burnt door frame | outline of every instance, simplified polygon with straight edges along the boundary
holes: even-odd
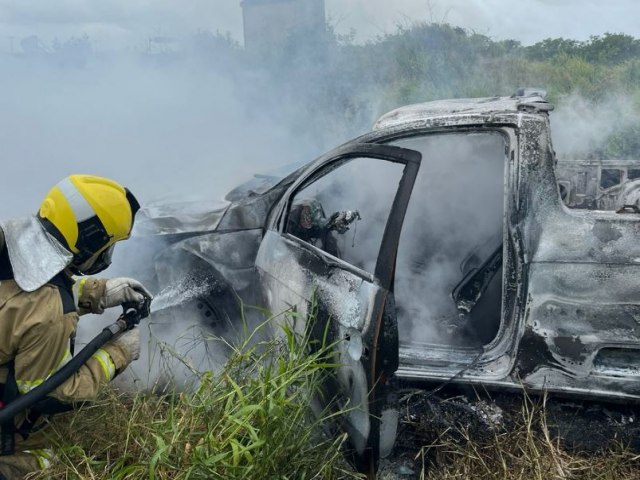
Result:
[[[269,229],[268,241],[273,241],[272,234],[276,234],[286,243],[292,242],[330,266],[364,278],[378,289],[379,294],[375,295],[369,316],[373,323],[372,336],[363,339],[369,352],[367,360],[360,360],[366,370],[368,390],[367,404],[371,422],[371,428],[367,438],[367,447],[364,455],[353,455],[358,470],[371,474],[376,471],[379,453],[382,418],[393,400],[392,389],[389,382],[398,367],[398,346],[397,323],[393,293],[396,260],[402,226],[422,157],[419,152],[395,146],[377,144],[353,143],[338,148],[322,157],[303,173],[299,179],[289,188],[276,207]],[[286,232],[287,217],[295,197],[299,191],[327,174],[327,169],[334,169],[354,158],[366,158],[404,165],[403,170],[384,229],[373,275],[358,268]]]

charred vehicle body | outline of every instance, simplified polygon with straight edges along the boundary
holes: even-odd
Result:
[[[598,210],[618,210],[627,205],[637,204],[640,199],[640,160],[563,160],[557,162],[556,171],[561,195],[565,204],[571,208]]]
[[[313,299],[317,299],[319,323],[329,322],[332,339],[340,339],[334,389],[351,408],[343,421],[360,469],[371,471],[393,445],[397,415],[394,409],[393,378],[481,385],[487,389],[546,391],[623,402],[640,400],[640,257],[638,210],[631,208],[604,210],[570,209],[564,204],[555,171],[556,158],[551,143],[549,113],[553,108],[538,91],[525,91],[511,97],[450,100],[407,106],[382,116],[371,131],[285,176],[261,176],[231,192],[222,208],[185,216],[181,207],[149,209],[136,234],[155,235],[162,246],[154,258],[159,286],[171,284],[183,276],[214,278],[211,288],[196,299],[206,321],[216,324],[232,321],[237,311],[236,295],[250,304],[263,305],[275,313],[294,308],[306,314]],[[570,188],[573,171],[567,171],[565,188]]]

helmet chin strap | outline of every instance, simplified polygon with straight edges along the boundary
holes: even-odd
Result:
[[[91,257],[78,265],[75,261],[70,267],[72,272],[77,275],[94,275],[103,271],[111,265],[113,252],[115,246],[114,244],[97,255]]]

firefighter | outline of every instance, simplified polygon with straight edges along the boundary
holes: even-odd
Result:
[[[99,273],[110,265],[115,242],[129,238],[139,204],[131,193],[115,182],[105,178],[86,175],[73,175],[64,179],[49,191],[36,215],[16,220],[0,222],[0,386],[3,406],[41,384],[73,356],[75,332],[79,316],[88,313],[102,314],[107,308],[119,306],[127,302],[141,303],[152,297],[140,282],[128,278],[98,279],[87,276]],[[22,478],[29,473],[46,467],[50,461],[50,454],[39,430],[45,416],[71,409],[73,404],[95,398],[99,388],[111,380],[139,356],[140,342],[138,329],[131,329],[104,345],[77,371],[44,400],[34,405],[26,412],[1,426],[0,479]],[[74,280],[73,276],[82,276],[81,280]]]

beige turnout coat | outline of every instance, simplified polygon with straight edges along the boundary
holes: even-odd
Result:
[[[105,281],[86,277],[75,283],[63,271],[52,281],[32,292],[24,292],[12,279],[0,281],[0,366],[0,383],[5,383],[7,374],[6,364],[13,360],[16,380],[20,393],[25,393],[38,386],[67,362],[71,357],[71,342],[75,334],[79,314],[98,312],[98,302],[104,293]],[[130,361],[125,351],[115,345],[108,343],[88,360],[83,367],[49,395],[65,403],[94,399],[101,385],[112,379],[116,372],[126,366]],[[4,245],[4,238],[0,229],[0,264]],[[78,309],[75,308],[74,293],[77,298]]]
[[[69,252],[63,250],[50,239],[37,223],[30,219],[12,223],[17,231],[3,231],[4,223],[0,227],[0,386],[3,392],[8,384],[9,365],[13,364],[15,383],[20,394],[24,394],[41,384],[70,360],[79,314],[102,312],[98,302],[103,297],[106,281],[85,277],[75,283],[64,269],[71,257]],[[130,354],[113,343],[108,343],[99,350],[76,372],[48,396],[56,404],[71,404],[95,398],[99,388],[110,380],[131,361]],[[14,455],[0,455],[0,480],[21,479],[30,473],[47,467],[52,457],[44,433],[35,430],[30,436],[25,435],[38,413],[20,414],[13,420],[16,427]],[[20,269],[14,270],[12,263],[12,254]],[[51,413],[44,410],[39,413]]]
[[[36,228],[26,233],[38,235],[27,237],[17,258],[22,268],[21,272],[22,285],[36,286],[30,291],[21,288],[14,278],[14,271],[11,265],[8,239],[0,226],[0,385],[5,391],[8,379],[9,365],[13,362],[15,385],[20,393],[24,394],[37,387],[70,360],[79,316],[86,313],[101,313],[99,302],[103,296],[106,281],[85,277],[75,283],[65,270],[54,269],[55,276],[46,283],[30,283],[25,281],[24,265],[30,261],[37,267],[42,266],[37,262],[47,249],[46,237]],[[108,343],[99,350],[76,372],[47,397],[64,410],[64,405],[94,399],[101,385],[111,380],[117,372],[130,364],[129,354],[113,343]],[[15,418],[15,452],[11,455],[0,455],[0,480],[19,479],[30,473],[48,466],[52,458],[46,438],[42,431],[35,431],[29,436],[25,435],[38,413],[52,413],[45,411],[36,411],[34,415],[22,413]],[[23,240],[14,235],[12,239],[15,254],[16,243]],[[33,259],[27,258],[33,249]],[[42,276],[43,269],[34,272]]]

